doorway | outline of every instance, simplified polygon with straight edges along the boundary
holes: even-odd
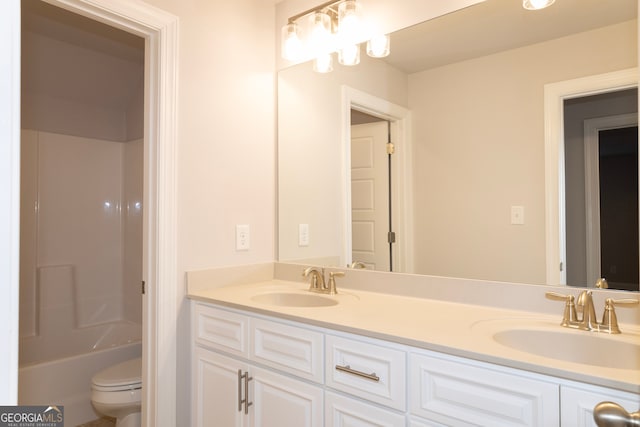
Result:
[[[391,141],[395,147],[393,157],[393,168],[387,170],[389,174],[386,195],[382,198],[388,198],[388,205],[392,213],[387,219],[390,225],[384,228],[386,235],[382,245],[393,245],[393,253],[389,257],[389,265],[396,272],[407,272],[413,269],[413,257],[411,249],[413,245],[413,224],[412,183],[411,140],[410,136],[411,118],[409,110],[385,100],[347,86],[342,86],[342,159],[344,178],[343,196],[345,209],[343,213],[344,247],[342,257],[349,266],[358,261],[354,256],[352,236],[353,236],[352,207],[352,181],[351,158],[352,116],[354,122],[359,122],[362,117],[370,117],[364,121],[381,121],[387,129],[386,136],[381,138],[386,142]],[[386,147],[383,156],[387,156]],[[389,230],[394,234],[389,236]],[[357,264],[353,267],[362,267]],[[388,243],[390,239],[394,243]]]
[[[49,0],[51,4],[138,35],[145,39],[145,70],[144,123],[145,135],[144,204],[146,208],[143,221],[147,232],[144,238],[143,276],[147,284],[147,292],[143,298],[143,404],[143,425],[171,426],[176,420],[176,358],[177,290],[175,284],[177,275],[176,200],[176,162],[175,155],[177,135],[177,65],[178,17],[144,4],[106,0]],[[19,103],[16,96],[4,104],[10,117],[19,117]],[[17,396],[17,372],[10,369],[9,396]],[[12,121],[11,147],[17,150],[19,146],[18,122]],[[19,193],[19,180],[14,175],[6,182],[12,196]],[[17,298],[8,303],[9,319],[17,321],[18,313]],[[20,25],[10,25],[7,30],[9,40],[20,40]],[[6,68],[12,73],[19,73],[19,56],[12,55]],[[9,359],[16,361],[13,369],[17,370],[17,333],[16,342],[8,348]],[[16,238],[9,254],[11,259],[19,259],[18,244]],[[9,293],[19,294],[17,279],[8,283]],[[2,10],[12,12],[10,16],[19,18],[19,8],[2,6]],[[19,156],[12,156],[10,170],[18,170]],[[10,207],[12,212],[18,212],[14,202]],[[162,359],[162,369],[157,368]]]
[[[564,156],[566,211],[566,266],[567,284],[574,286],[593,286],[599,278],[604,277],[612,289],[638,290],[638,192],[637,125],[638,121],[637,104],[637,88],[633,88],[573,98],[564,101],[565,133]]]
[[[395,237],[393,229],[392,178],[393,152],[388,148],[393,146],[390,141],[391,122],[352,109],[351,114],[351,190],[352,240],[352,266],[360,268],[365,268],[380,271],[394,271],[393,261]]]
[[[567,197],[580,193],[584,196],[584,183],[581,190],[567,194],[565,181],[567,177],[565,173],[567,155],[565,148],[567,144],[566,135],[565,101],[595,95],[624,91],[631,89],[638,90],[638,68],[632,68],[623,70],[554,83],[545,84],[544,91],[545,145],[545,219],[546,285],[572,285],[567,279],[567,267],[569,263],[567,247],[567,228],[570,224],[581,230],[586,230],[586,225],[582,226],[578,221],[567,221],[566,203]],[[579,129],[579,144],[574,146],[584,146],[584,119],[598,116],[592,116],[581,119],[575,126]],[[570,156],[574,161],[578,161],[584,169],[584,156]],[[587,283],[586,275],[576,286],[594,286],[594,283]],[[587,247],[583,238],[582,248]],[[581,176],[584,181],[584,171]]]
[[[20,334],[19,405],[55,402],[65,406],[65,421],[75,426],[101,417],[91,406],[89,385],[94,374],[112,365],[141,356],[142,300],[140,285],[142,279],[144,134],[144,39],[41,1],[22,0],[21,117],[22,121],[21,156]],[[66,359],[75,358],[73,366],[77,383],[65,381],[72,373]],[[93,356],[99,350],[110,353],[102,357]],[[42,382],[37,379],[45,376],[50,380]]]

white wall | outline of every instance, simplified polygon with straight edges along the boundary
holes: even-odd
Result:
[[[274,3],[262,0],[213,1],[209,0],[149,0],[148,2],[178,17],[179,27],[178,145],[177,149],[178,165],[177,187],[178,197],[178,275],[177,279],[180,316],[176,341],[178,352],[178,425],[189,425],[189,321],[184,279],[186,271],[219,266],[245,264],[273,260],[275,240],[275,112]],[[249,224],[251,228],[251,247],[249,251],[235,251],[235,224]]]
[[[416,252],[415,265],[421,269],[417,273],[528,283],[545,283],[544,198],[544,128],[543,84],[637,66],[636,22],[632,21],[580,34],[430,70],[409,77],[409,106],[414,115],[414,144]],[[525,206],[525,226],[510,225],[510,205]]]

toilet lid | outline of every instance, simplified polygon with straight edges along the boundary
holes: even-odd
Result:
[[[110,367],[100,372],[93,376],[92,381],[93,385],[101,388],[106,387],[120,388],[124,387],[131,388],[139,388],[141,384],[141,375],[142,369],[141,358],[136,358]]]

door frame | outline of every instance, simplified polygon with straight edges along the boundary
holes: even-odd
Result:
[[[177,349],[175,341],[178,314],[177,309],[178,290],[176,226],[177,222],[176,159],[177,134],[178,32],[178,18],[162,10],[141,2],[133,2],[129,0],[44,0],[48,3],[139,36],[145,39],[144,139],[144,207],[143,230],[143,279],[146,283],[146,292],[143,296],[143,315],[142,353],[143,359],[142,426],[174,426],[176,421],[176,371]],[[14,106],[14,113],[19,116],[19,103]],[[14,191],[19,191],[19,179],[14,184]]]
[[[342,109],[341,113],[342,155],[343,186],[342,190],[343,222],[343,239],[342,258],[348,265],[352,260],[352,244],[350,236],[352,235],[351,190],[351,108],[391,122],[392,135],[398,140],[392,141],[396,146],[396,167],[392,169],[392,191],[393,227],[396,233],[396,245],[394,249],[394,262],[398,260],[393,271],[402,272],[413,272],[413,255],[411,249],[413,245],[413,204],[411,195],[413,191],[412,180],[412,161],[411,117],[410,110],[349,86],[342,85]]]
[[[545,168],[545,215],[546,265],[546,285],[566,285],[566,231],[564,145],[564,100],[638,87],[638,67],[623,70],[548,84],[544,85]]]
[[[587,283],[594,284],[602,276],[601,267],[600,215],[599,166],[599,135],[600,131],[634,126],[638,126],[638,114],[631,113],[585,120],[584,125],[585,169],[586,239],[586,251]]]

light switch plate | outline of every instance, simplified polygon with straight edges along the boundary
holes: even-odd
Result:
[[[511,206],[511,224],[516,225],[523,225],[524,223],[524,206]]]
[[[307,224],[299,224],[299,240],[298,244],[300,247],[304,247],[309,246],[309,225]]]

